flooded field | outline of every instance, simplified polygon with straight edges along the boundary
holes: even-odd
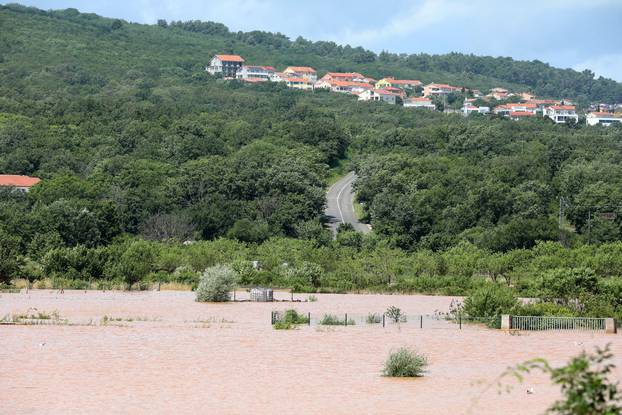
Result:
[[[0,294],[0,317],[10,314],[57,313],[66,325],[0,326],[0,414],[166,413],[255,414],[293,413],[302,414],[540,414],[557,396],[557,391],[542,375],[532,375],[520,386],[508,379],[504,382],[515,386],[512,392],[499,394],[494,382],[506,367],[534,357],[544,357],[559,365],[585,348],[611,343],[618,367],[616,377],[622,377],[622,336],[584,333],[525,333],[514,335],[469,325],[460,330],[453,324],[406,324],[385,327],[360,323],[352,327],[305,327],[288,331],[273,330],[270,325],[271,311],[292,308],[318,316],[326,312],[363,316],[370,312],[382,312],[392,304],[413,315],[448,311],[451,297],[379,295],[317,295],[317,302],[260,304],[256,303],[196,304],[193,292],[96,292],[43,290],[17,294]],[[429,357],[430,367],[426,377],[415,379],[390,379],[381,376],[383,362],[390,351],[401,346],[414,347]],[[534,394],[526,394],[527,387],[534,387]],[[284,292],[279,298],[290,298]]]

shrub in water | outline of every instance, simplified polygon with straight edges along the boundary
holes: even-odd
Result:
[[[197,293],[196,300],[200,302],[225,302],[230,300],[230,293],[234,288],[236,281],[236,274],[229,266],[223,265],[216,265],[205,270],[199,282],[196,293]]]
[[[273,325],[275,329],[292,329],[296,327],[296,325],[309,323],[309,319],[308,317],[298,313],[295,309],[290,309],[285,311],[282,315],[277,315],[277,320]]]
[[[516,310],[519,305],[518,300],[513,291],[506,287],[494,284],[489,284],[473,292],[465,298],[463,310],[466,315],[472,320],[486,322],[491,326],[496,326],[501,323],[497,316],[504,314],[511,314]]]
[[[396,351],[391,353],[385,363],[383,374],[389,377],[422,377],[428,364],[426,357],[406,347],[402,347]]]
[[[369,324],[378,324],[382,322],[382,315],[375,313],[371,313],[367,315],[366,322]]]
[[[406,320],[406,315],[402,313],[401,309],[397,307],[393,306],[390,306],[385,313],[385,315],[396,323],[403,322],[407,321]]]

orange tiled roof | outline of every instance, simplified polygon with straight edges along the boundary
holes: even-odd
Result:
[[[536,115],[531,112],[525,111],[513,111],[511,112],[510,113],[510,117],[530,117]]]
[[[290,71],[288,72],[307,73],[316,73],[315,69],[314,69],[310,67],[303,67],[291,66],[287,68],[286,68],[284,72]]]
[[[570,111],[571,110],[575,110],[576,107],[575,106],[567,105],[554,105],[549,108],[556,110],[566,110]]]
[[[244,60],[241,56],[237,55],[217,55],[215,56],[221,60],[221,61],[236,62],[244,62]]]
[[[31,187],[35,185],[41,181],[41,179],[34,177],[19,175],[0,175],[0,186],[23,187]]]

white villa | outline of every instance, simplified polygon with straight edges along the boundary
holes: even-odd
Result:
[[[550,118],[556,123],[566,123],[566,121],[571,119],[578,123],[578,117],[575,106],[569,105],[554,105],[545,108],[543,115]]]
[[[598,125],[609,126],[613,124],[622,124],[622,116],[617,116],[611,113],[597,112],[591,112],[586,117],[586,124],[592,126]]]

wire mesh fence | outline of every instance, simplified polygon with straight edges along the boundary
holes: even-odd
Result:
[[[299,318],[294,322],[286,315],[287,311],[273,311],[271,315],[271,324],[289,321],[296,325],[319,326],[389,327],[396,326],[417,329],[446,329],[459,330],[464,328],[478,326],[499,327],[501,318],[495,317],[470,318],[460,315],[430,314],[410,314],[388,315],[384,313],[369,313],[365,314],[340,312],[304,313],[297,314]]]

